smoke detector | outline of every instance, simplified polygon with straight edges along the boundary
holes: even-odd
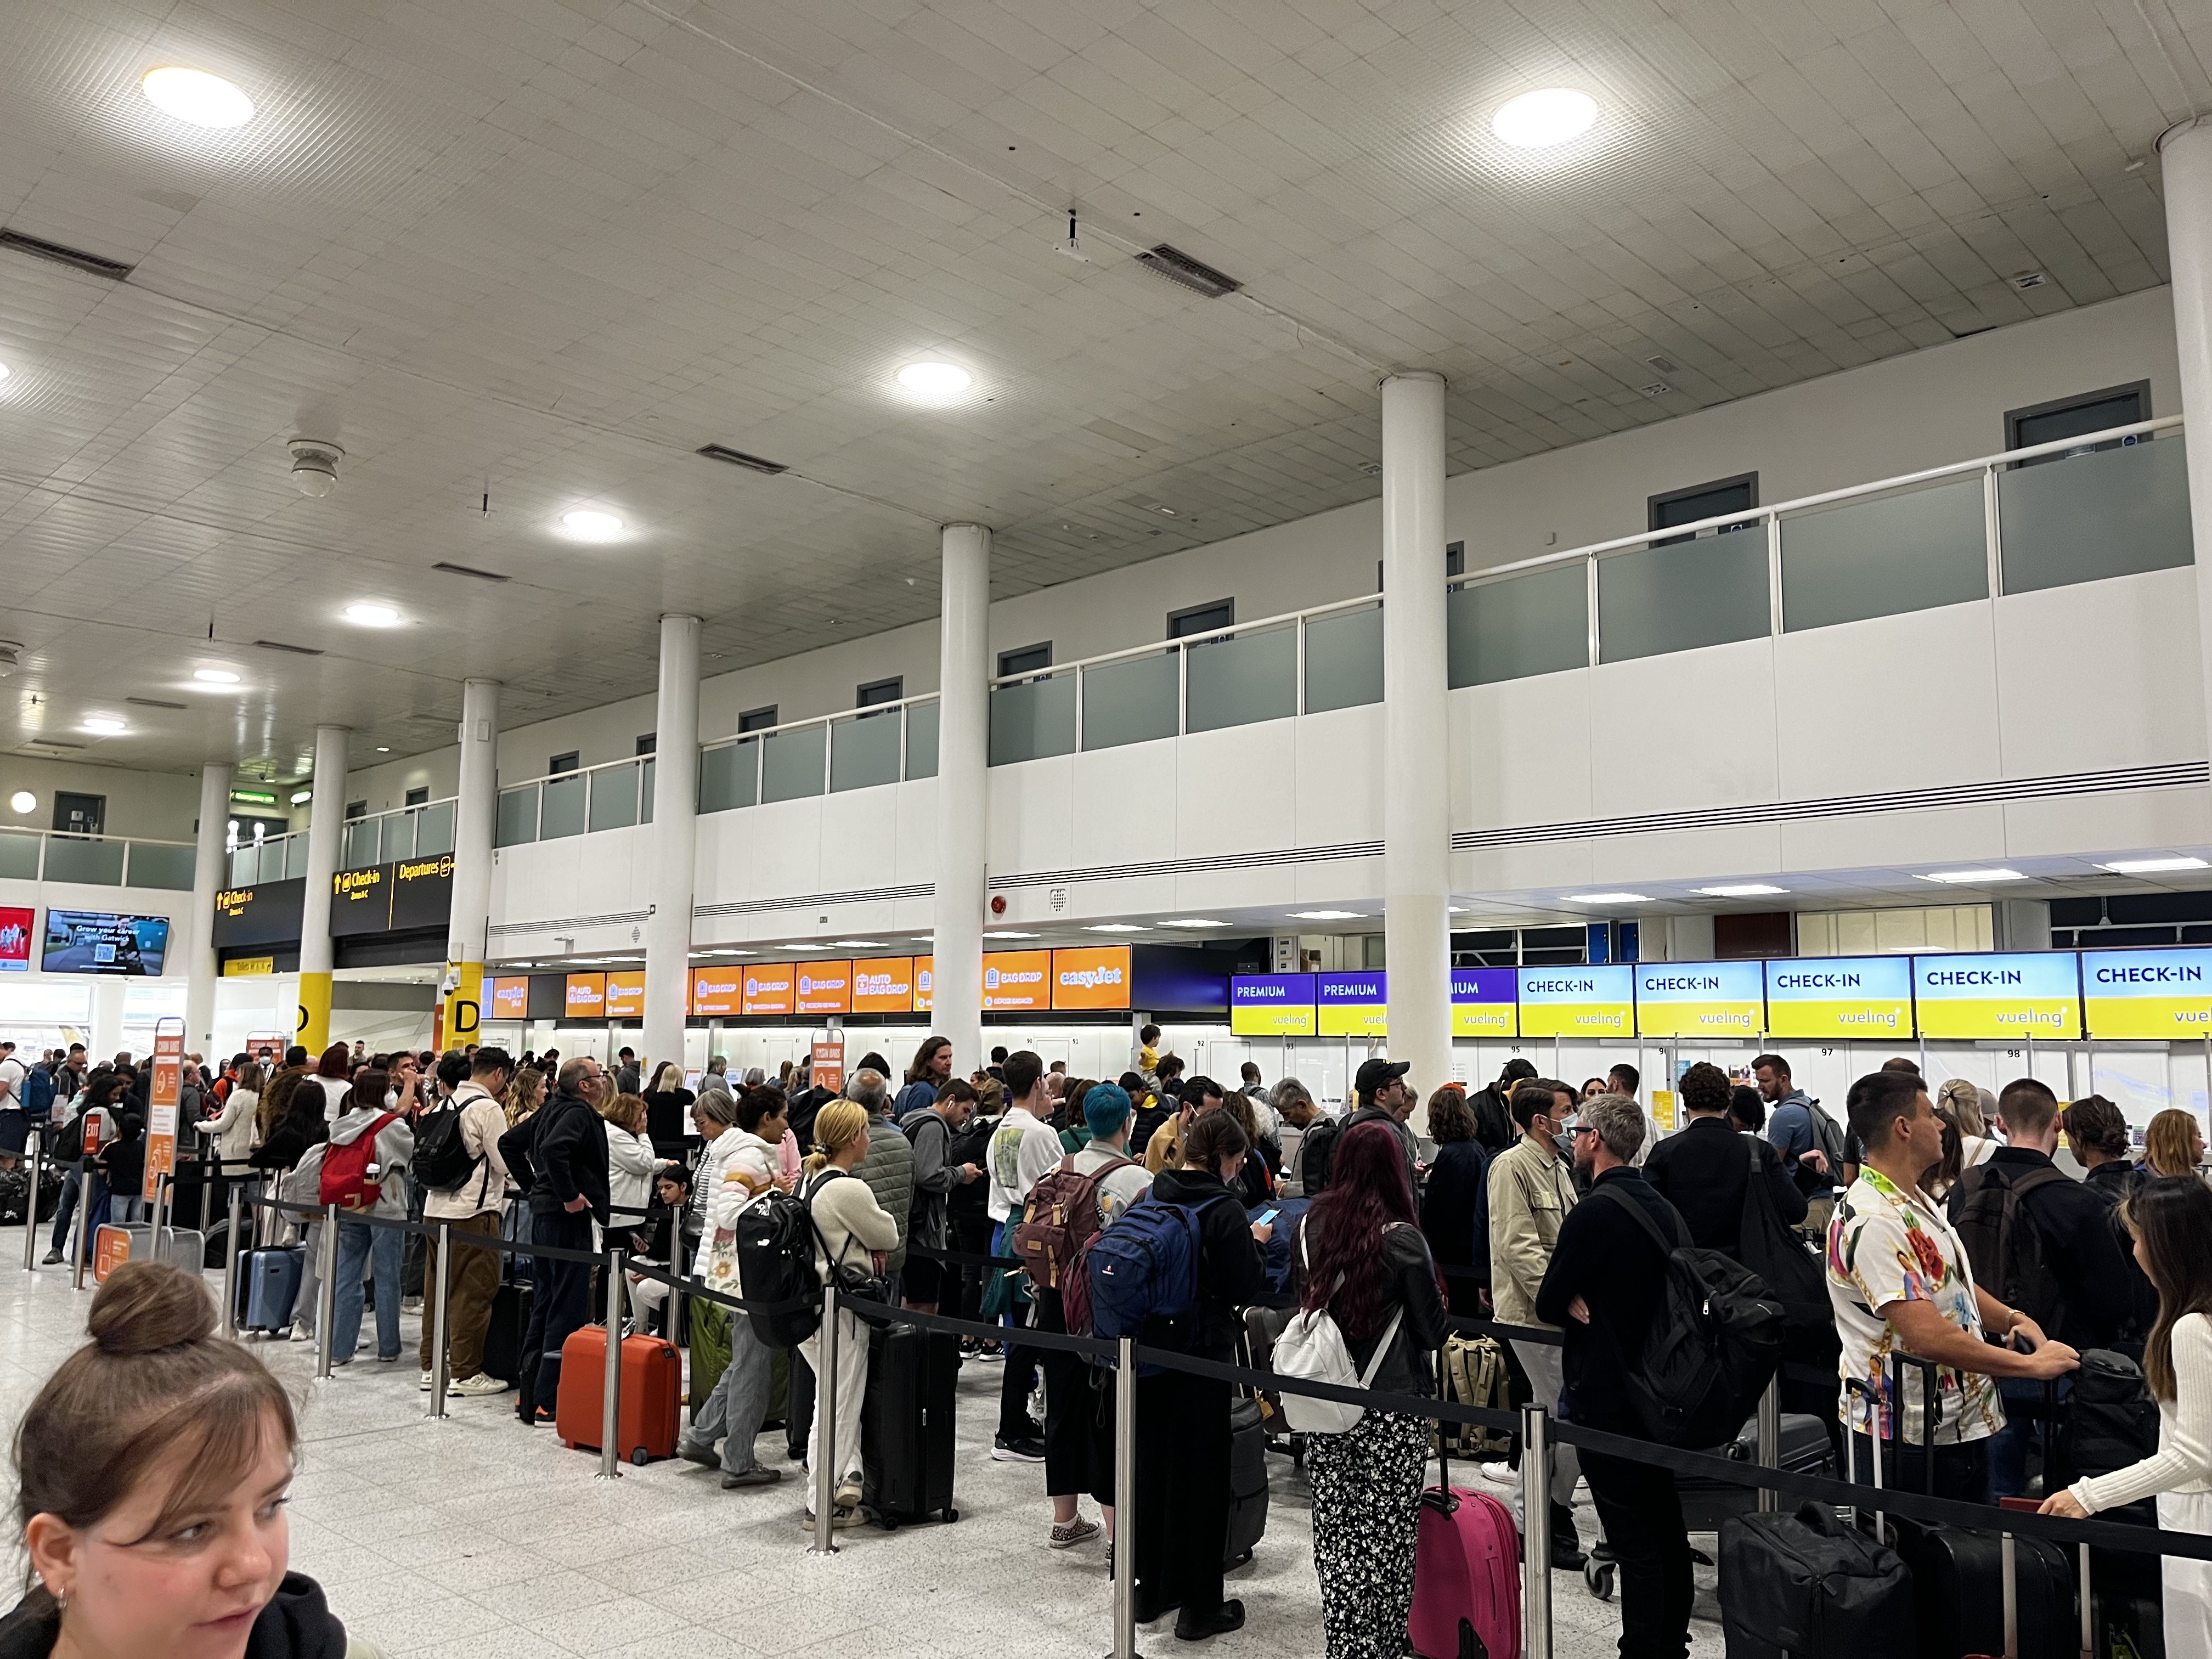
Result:
[[[306,438],[294,438],[288,446],[293,458],[290,476],[295,485],[301,494],[312,498],[324,498],[334,488],[337,477],[337,466],[345,453],[339,446],[325,441]]]

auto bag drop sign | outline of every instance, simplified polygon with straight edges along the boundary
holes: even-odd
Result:
[[[2202,1038],[2212,1033],[2212,947],[2083,951],[2081,956],[2081,981],[2086,1004],[2087,1036],[2096,1039],[2149,1039]]]
[[[1634,969],[1626,964],[1516,969],[1521,1037],[1624,1037],[1637,1035],[1634,1005]]]
[[[1885,957],[1773,960],[1764,963],[1768,1034],[1794,1039],[1904,1038],[1914,1035],[1911,963],[1908,957]]]
[[[1941,1039],[1989,1040],[2017,1038],[2073,1039],[2081,1036],[2080,973],[2077,956],[2070,951],[1940,955],[1913,957],[1914,989],[1920,1036]]]

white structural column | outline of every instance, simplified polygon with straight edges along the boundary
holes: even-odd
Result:
[[[216,894],[227,884],[227,836],[233,768],[229,763],[210,763],[203,765],[191,907],[179,956],[187,970],[185,1022],[187,1050],[214,1055],[213,1030],[218,972],[212,935]]]
[[[2160,143],[2167,228],[2182,415],[2185,420],[2190,500],[2197,558],[2197,605],[2199,620],[2201,687],[2209,731],[2212,729],[2212,124],[2191,123],[2169,131]]]
[[[344,816],[349,728],[326,724],[317,727],[302,911],[298,1001],[295,1042],[308,1048],[311,1057],[329,1045],[334,956],[329,922]]]
[[[1394,375],[1382,384],[1382,513],[1385,674],[1382,825],[1389,1054],[1413,1066],[1407,1079],[1425,1095],[1452,1076],[1449,1007],[1448,717],[1443,503],[1445,455],[1444,380],[1432,373]]]
[[[647,928],[645,1054],[651,1064],[684,1062],[695,876],[701,618],[672,613],[660,618],[649,910]]]
[[[932,1029],[952,1042],[953,1076],[964,1077],[983,1064],[981,956],[985,921],[989,799],[988,753],[990,665],[988,623],[991,531],[980,524],[951,524],[942,529],[941,635]]]
[[[458,731],[460,754],[454,824],[453,865],[441,1046],[463,1046],[480,1041],[483,969],[486,957],[496,810],[496,757],[500,684],[492,679],[465,679],[462,716]]]

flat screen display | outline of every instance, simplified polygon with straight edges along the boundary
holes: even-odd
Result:
[[[161,975],[170,927],[168,918],[48,908],[41,964],[44,972],[125,976],[157,976]]]
[[[31,940],[35,918],[35,912],[29,908],[0,907],[0,971],[27,972],[30,965]]]

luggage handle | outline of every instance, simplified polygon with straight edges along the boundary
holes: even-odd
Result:
[[[1437,1425],[1437,1440],[1439,1480],[1436,1489],[1424,1489],[1419,1502],[1443,1515],[1455,1514],[1458,1504],[1449,1483],[1448,1440],[1445,1426],[1440,1419]],[[1444,1347],[1441,1343],[1436,1352],[1437,1376],[1439,1397],[1443,1397],[1449,1387]]]
[[[2094,1659],[2094,1621],[2090,1547],[2085,1543],[2076,1545],[2078,1587],[2079,1652],[2081,1659]],[[2017,1654],[2017,1622],[2015,1548],[2013,1534],[2001,1534],[2008,1659]],[[1997,1500],[2000,1510],[2035,1514],[2040,1510],[2040,1501],[2032,1497],[2008,1497]]]

